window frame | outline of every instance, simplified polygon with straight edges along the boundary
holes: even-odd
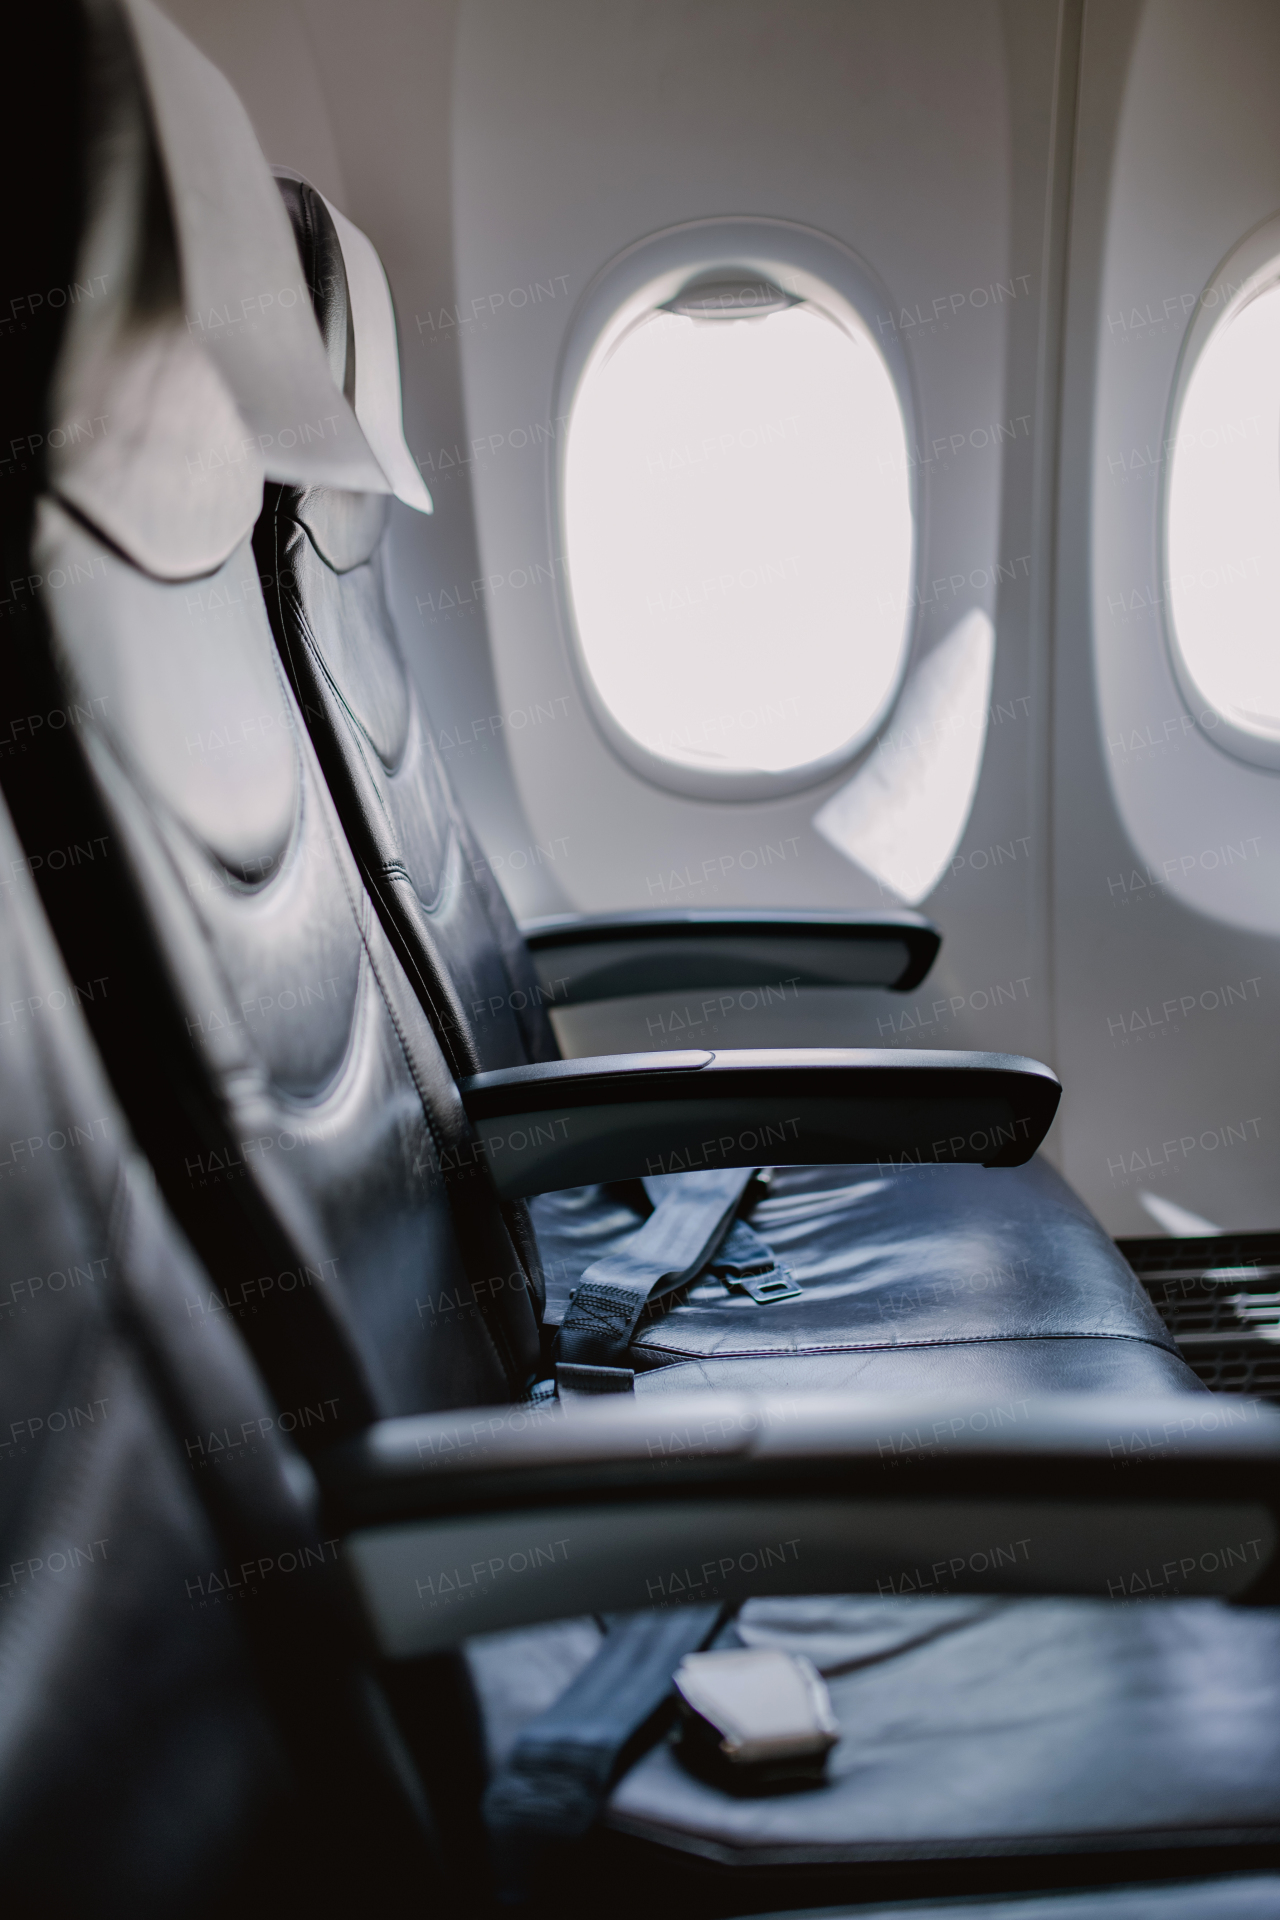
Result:
[[[1184,405],[1202,355],[1212,340],[1257,297],[1280,284],[1280,214],[1274,214],[1257,225],[1224,256],[1197,297],[1194,314],[1184,336],[1171,387],[1163,444],[1168,453],[1162,477],[1157,535],[1162,624],[1166,653],[1178,688],[1201,736],[1234,760],[1272,772],[1280,772],[1280,729],[1273,739],[1248,730],[1214,707],[1197,681],[1183,653],[1174,618],[1169,543],[1169,512],[1178,434]]]
[[[610,751],[633,771],[663,791],[701,800],[756,802],[816,789],[853,765],[889,722],[916,653],[919,622],[918,572],[924,544],[923,493],[910,451],[916,443],[918,411],[907,357],[894,327],[877,329],[876,320],[894,312],[893,302],[866,264],[840,242],[818,230],[787,221],[734,216],[685,223],[639,240],[613,259],[590,283],[569,325],[557,370],[553,417],[564,425],[548,447],[548,501],[557,615],[573,674],[585,708]],[[877,714],[855,735],[825,756],[781,772],[704,769],[664,758],[634,738],[611,712],[596,684],[577,624],[569,572],[565,495],[569,426],[582,384],[627,332],[694,280],[746,270],[818,310],[840,328],[868,335],[886,364],[899,401],[908,455],[911,550],[906,582],[909,611],[896,673]]]

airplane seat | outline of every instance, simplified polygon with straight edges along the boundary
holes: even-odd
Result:
[[[750,1605],[738,1625],[753,1643],[803,1649],[830,1677],[842,1725],[860,1732],[848,1774],[822,1792],[748,1801],[693,1781],[661,1740],[615,1786],[594,1836],[555,1859],[547,1910],[591,1909],[601,1886],[625,1884],[641,1905],[693,1899],[701,1912],[740,1913],[810,1895],[833,1900],[879,1888],[917,1897],[963,1875],[976,1890],[1026,1854],[1053,1863],[1041,1872],[1105,1878],[1116,1851],[1158,1849],[1171,1805],[1194,1847],[1212,1848],[1229,1817],[1266,1844],[1275,1760],[1269,1726],[1275,1624],[1206,1614],[1166,1622],[1130,1610],[938,1600],[924,1629],[891,1600],[854,1598]],[[874,1167],[782,1169],[751,1217],[780,1259],[805,1276],[806,1260],[835,1295],[837,1338],[786,1322],[783,1308],[741,1309],[762,1332],[735,1353],[716,1286],[697,1286],[632,1345],[640,1393],[688,1388],[985,1391],[994,1406],[1018,1379],[1028,1391],[1196,1391],[1111,1243],[1052,1170],[1036,1162],[1015,1174],[965,1168],[884,1174]],[[440,865],[415,864],[458,813],[398,648],[379,575],[379,531],[337,557],[313,496],[284,486],[270,492],[255,540],[279,646],[371,891],[408,970],[463,1066],[465,1045],[448,937],[413,931],[443,889]],[[466,1648],[496,1779],[564,1697],[608,1645],[599,1621],[584,1619],[473,1639]],[[636,1232],[637,1208],[629,1192],[594,1188],[533,1202],[552,1318],[586,1265]],[[1215,1756],[1231,1747],[1240,1765],[1187,1759],[1173,1730],[1189,1716],[1207,1725],[1223,1710],[1215,1691],[1235,1662],[1258,1688],[1259,1712],[1209,1740]],[[331,316],[342,282],[310,270],[327,339],[344,338]],[[306,222],[321,227],[321,203],[286,181],[306,261]],[[473,1016],[471,1057],[493,1061],[492,1033],[487,1008]],[[1026,1311],[1026,1338],[1007,1338],[1009,1295]],[[361,334],[355,328],[355,401],[359,407]],[[860,1300],[862,1345],[848,1336]],[[389,729],[386,688],[401,690]],[[501,1029],[518,1062],[512,1020]]]
[[[330,1421],[305,1442],[317,1445],[380,1414],[506,1399],[522,1391],[539,1366],[533,1287],[496,1209],[475,1199],[484,1182],[454,1082],[372,911],[278,663],[249,542],[266,468],[362,490],[387,486],[329,372],[280,199],[232,89],[147,0],[95,15],[99,123],[77,271],[103,291],[71,308],[49,402],[59,419],[106,418],[111,432],[66,439],[26,525],[5,522],[6,558],[32,589],[9,620],[5,675],[20,712],[54,717],[3,770],[9,804],[73,978],[102,983],[84,1007],[132,1126],[177,1217],[248,1336],[282,1406],[331,1401]]]
[[[44,1045],[59,1029],[36,1025],[70,981],[161,1188],[204,1265],[193,1273],[163,1233],[129,1298],[187,1458],[208,1417],[231,1318],[257,1355],[268,1389],[241,1392],[240,1419],[295,1419],[298,1450],[315,1460],[386,1413],[510,1402],[539,1365],[534,1283],[510,1241],[448,1061],[371,902],[277,657],[248,540],[263,478],[333,498],[332,540],[388,487],[350,408],[324,357],[338,335],[295,326],[298,269],[280,203],[232,93],[147,0],[91,14],[107,96],[84,248],[107,292],[74,310],[57,370],[57,418],[110,419],[114,434],[78,440],[54,463],[33,523],[4,526],[8,576],[31,587],[10,619],[3,682],[13,713],[56,717],[3,772],[21,844],[0,849],[0,870],[38,883],[67,971],[39,965],[14,991]],[[1271,1616],[1195,1603],[1188,1613],[1108,1607],[1096,1634],[1044,1615],[1018,1640],[1006,1614],[960,1608],[953,1634],[874,1644],[874,1602],[840,1609],[824,1649],[812,1603],[774,1609],[771,1630],[825,1654],[855,1727],[877,1679],[881,1772],[858,1752],[829,1806],[861,1855],[835,1861],[842,1897],[866,1859],[910,1893],[932,1862],[1082,1851],[1031,1826],[1029,1767],[1043,1807],[1060,1786],[1100,1853],[1162,1845],[1170,1820],[1206,1846],[1275,1840]],[[639,1373],[642,1392],[686,1379],[854,1378],[863,1389],[946,1380],[983,1408],[1051,1382],[1168,1396],[1199,1390],[1088,1215],[1048,1173],[926,1167],[894,1184],[821,1168],[770,1190],[772,1240],[848,1208],[951,1195],[931,1275],[909,1248],[866,1277],[833,1226],[827,1271],[811,1276],[810,1309],[831,1311],[824,1334],[755,1336],[748,1355],[724,1358],[726,1308],[689,1301],[653,1327],[665,1365]],[[661,1747],[619,1788],[617,1850],[577,1904],[593,1912],[621,1877],[724,1914],[817,1885],[813,1793],[764,1801],[755,1893],[696,1877],[740,1844],[742,1802],[693,1792]],[[345,1643],[327,1611],[265,1576],[257,1675],[289,1692],[290,1758],[316,1792],[316,1826],[362,1843],[367,1886],[345,1889],[345,1911],[382,1906],[377,1871],[395,1839],[377,1817],[397,1777],[350,1697],[303,1683],[360,1677],[352,1663],[308,1657]],[[274,1459],[254,1500],[207,1496],[240,1571],[244,1540],[310,1515],[308,1469]],[[1035,1259],[964,1223],[966,1185],[1026,1193],[1047,1224]],[[6,1676],[3,1712],[30,1711],[30,1642],[48,1646],[66,1612],[41,1608]],[[63,1153],[17,1074],[26,1155]],[[531,1662],[518,1637],[485,1672],[508,1687]],[[677,1349],[669,1328],[700,1310],[722,1331]],[[960,1244],[972,1311],[947,1320]],[[115,1110],[95,1088],[70,1103],[92,1125]],[[95,1795],[128,1781],[114,1752],[91,1782]],[[63,1806],[32,1832],[50,1850],[66,1837]],[[1056,1235],[1078,1284],[1040,1270]],[[23,1264],[49,1274],[60,1257],[22,1241]],[[133,1267],[109,1242],[108,1275],[126,1287]],[[590,1427],[570,1408],[564,1432],[587,1451]],[[181,1791],[188,1776],[175,1759],[155,1790]],[[974,1653],[956,1666],[938,1656],[963,1641]],[[881,1778],[906,1834],[873,1795]],[[204,1555],[216,1533],[177,1536]],[[40,1222],[72,1219],[55,1195]],[[131,1560],[125,1603],[146,1589]],[[787,1311],[743,1302],[742,1318]],[[156,1706],[186,1703],[175,1682]],[[1172,1702],[1134,1719],[1132,1703]]]
[[[397,644],[379,557],[388,517],[388,497],[269,486],[254,541],[284,661],[383,923],[458,1075],[560,1057],[530,958],[499,887],[464,816]],[[399,372],[390,299],[381,265],[369,242],[304,180],[276,170],[336,382],[349,396],[384,466],[395,472],[405,504],[430,512],[431,500],[401,438]],[[353,316],[360,312],[359,345]]]
[[[283,1766],[258,1702],[234,1614],[183,1604],[184,1583],[220,1566],[221,1550],[191,1485],[186,1457],[111,1301],[124,1248],[112,1216],[120,1147],[104,1088],[67,1073],[65,1028],[75,1019],[75,996],[48,943],[36,951],[17,925],[11,880],[0,908],[0,968],[4,1005],[0,1101],[5,1139],[0,1395],[6,1408],[0,1575],[0,1672],[6,1676],[0,1709],[0,1854],[7,1888],[92,1903],[110,1882],[137,1913],[163,1915],[185,1905],[219,1867],[256,1804],[273,1811],[283,1795]],[[23,865],[8,828],[0,830],[6,873]]]
[[[792,1296],[763,1304],[706,1273],[663,1311],[647,1310],[626,1357],[645,1390],[680,1390],[696,1383],[891,1390],[908,1381],[945,1387],[978,1379],[998,1391],[1140,1387],[1192,1390],[1195,1383],[1126,1262],[1074,1194],[1043,1159],[1018,1168],[782,1166],[752,1192],[751,1221],[792,1281]],[[254,542],[278,648],[381,920],[459,1076],[558,1057],[535,966],[465,819],[395,633],[382,573],[386,502],[282,485],[268,487]],[[351,399],[404,503],[422,512],[431,506],[403,437],[394,315],[382,265],[366,236],[298,176],[278,173],[335,380]],[[654,1199],[634,1183],[553,1191],[529,1199],[546,1290],[545,1329],[555,1331],[582,1276],[594,1263],[622,1253]],[[561,930],[565,941],[587,933],[610,964],[646,916],[622,915]],[[870,955],[894,928],[845,926]],[[783,915],[782,938],[798,931]]]
[[[816,1902],[829,1914],[857,1901],[972,1898],[1008,1887],[1105,1886],[1115,1878],[1180,1877],[1275,1866],[1280,1755],[1274,1728],[1280,1631],[1274,1612],[1173,1601],[1119,1606],[1110,1601],[996,1600],[955,1595],[906,1603],[862,1597],[749,1602],[736,1621],[738,1637],[753,1648],[805,1653],[826,1678],[843,1741],[820,1786],[757,1795],[700,1779],[669,1740],[657,1739],[612,1788],[590,1838],[535,1854],[527,1877],[547,1903],[534,1911],[591,1911],[592,1888],[626,1885],[637,1912],[686,1897],[689,1911],[732,1916]],[[535,1645],[531,1631],[492,1636],[468,1649],[485,1706],[494,1772],[508,1768],[528,1727],[511,1707],[571,1686],[599,1647],[597,1623],[582,1618]]]
[[[207,1314],[213,1287],[167,1221],[143,1167],[129,1163],[122,1119],[89,1047],[77,993],[46,930],[23,854],[0,812],[0,1006],[4,1007],[0,1138],[6,1140],[3,1373],[6,1405],[40,1410],[13,1424],[2,1514],[7,1605],[0,1617],[0,1854],[9,1887],[55,1905],[89,1899],[128,1914],[210,1913],[306,1900],[308,1912],[359,1911],[422,1883],[432,1861],[407,1862],[385,1828],[396,1785],[338,1685],[348,1628],[339,1608],[302,1605],[279,1543],[327,1567],[331,1547],[278,1437],[284,1422],[246,1363],[228,1319]],[[1080,1613],[964,1599],[944,1603],[922,1627],[874,1601],[762,1603],[742,1617],[747,1636],[807,1647],[830,1674],[842,1717],[876,1753],[876,1793],[866,1807],[850,1777],[820,1810],[849,1855],[870,1825],[882,1856],[894,1853],[887,1813],[912,1807],[915,1832],[896,1848],[908,1890],[919,1892],[956,1816],[957,1784],[981,1770],[988,1829],[1011,1796],[995,1754],[1013,1726],[1024,1779],[1014,1810],[1026,1814],[1052,1755],[1055,1780],[1078,1783]],[[1112,1656],[1083,1717],[1086,1737],[1115,1761],[1092,1792],[1093,1811],[1121,1783],[1168,1816],[1168,1763],[1187,1724],[1196,1730],[1181,1783],[1188,1810],[1204,1826],[1205,1752],[1217,1756],[1214,1789],[1241,1824],[1268,1816],[1276,1702],[1258,1677],[1276,1630],[1264,1613],[1223,1620],[1218,1608],[1169,1624],[1135,1606],[1094,1623],[1087,1654]],[[656,1898],[703,1856],[740,1848],[745,1806],[687,1780],[661,1748],[619,1791],[605,1843],[655,1839],[657,1866],[624,1856],[632,1888],[657,1876]],[[770,1805],[759,1860],[746,1863],[771,1900],[841,1869],[803,1830],[814,1795]],[[510,1694],[493,1718],[508,1729],[549,1667],[544,1629],[542,1659],[480,1663],[490,1701],[501,1680]],[[750,1910],[754,1900],[739,1878],[728,1905],[701,1886],[702,1911]],[[277,1610],[263,1622],[263,1593],[278,1563]],[[590,1654],[591,1623],[580,1625],[569,1663]],[[971,1793],[962,1793],[967,1849],[976,1851]],[[1186,1668],[1221,1697],[1185,1693]],[[560,1910],[573,1911],[572,1873],[556,1889]],[[600,1879],[589,1878],[582,1909],[594,1911]],[[1117,1897],[1117,1920],[1145,1911]],[[1026,1907],[1008,1920],[1042,1920]]]
[[[329,1843],[320,1807],[384,1825],[383,1846],[402,1865],[392,1767],[348,1688],[359,1668],[315,1491],[227,1318],[205,1319],[210,1283],[175,1230],[133,1145],[90,1043],[80,1006],[100,984],[74,987],[53,942],[8,816],[0,802],[0,1182],[5,1230],[0,1245],[0,1399],[6,1410],[0,1529],[0,1871],[11,1902],[25,1895],[56,1914],[90,1908],[141,1916],[208,1915],[263,1895],[304,1894],[320,1910],[351,1864]],[[287,1577],[302,1566],[311,1588],[302,1606]]]

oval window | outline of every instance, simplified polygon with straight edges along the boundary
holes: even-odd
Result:
[[[881,352],[852,313],[842,321],[761,281],[723,282],[690,287],[664,308],[646,313],[588,367],[572,406],[565,454],[564,503],[567,570],[579,644],[599,701],[624,737],[666,766],[728,776],[819,773],[868,739],[887,712],[902,676],[908,644],[914,533],[907,436],[897,390]]]
[[[1201,724],[1222,744],[1255,761],[1280,767],[1280,284],[1272,282],[1227,313],[1209,333],[1187,376],[1172,436],[1166,515],[1166,571],[1173,651],[1186,694],[1201,711]]]

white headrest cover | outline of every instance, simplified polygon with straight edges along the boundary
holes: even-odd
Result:
[[[365,234],[327,200],[325,201],[336,227],[346,273],[355,347],[354,410],[365,437],[396,497],[410,507],[425,513],[433,512],[433,502],[404,438],[399,355],[393,305],[386,275],[377,252]]]
[[[349,408],[334,387],[287,216],[244,109],[227,80],[149,0],[122,0],[134,34],[149,96],[177,235],[188,329],[218,366],[249,429],[258,436],[266,476],[284,482],[377,492],[390,490]]]
[[[53,489],[143,570],[165,579],[188,578],[219,565],[245,536],[260,509],[263,469],[257,442],[247,431],[227,384],[184,325],[177,259],[136,59],[120,10],[105,4],[91,11],[90,72],[95,89],[87,164],[88,207],[77,256],[75,287],[50,393],[49,480]]]
[[[223,78],[147,0],[89,0],[91,109],[86,212],[63,340],[50,391],[49,478],[52,489],[143,571],[165,580],[188,579],[217,569],[249,534],[261,507],[263,474],[294,484],[386,495],[391,489],[349,406],[334,384],[285,210],[239,102]]]

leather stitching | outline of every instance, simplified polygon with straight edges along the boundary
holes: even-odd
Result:
[[[1178,1348],[1148,1336],[1130,1333],[1064,1332],[991,1333],[930,1339],[909,1339],[892,1342],[850,1342],[814,1343],[791,1348],[773,1347],[718,1348],[701,1351],[671,1347],[646,1339],[637,1343],[645,1353],[664,1351],[678,1354],[681,1361],[708,1363],[727,1358],[752,1358],[785,1360],[805,1353],[890,1352],[918,1349],[1008,1343],[1087,1340],[1106,1341],[1124,1341],[1153,1346],[1157,1351],[1179,1354]]]
[[[644,1303],[635,1290],[606,1283],[581,1284],[573,1296],[562,1324],[562,1331],[582,1331],[615,1333],[629,1327]]]

